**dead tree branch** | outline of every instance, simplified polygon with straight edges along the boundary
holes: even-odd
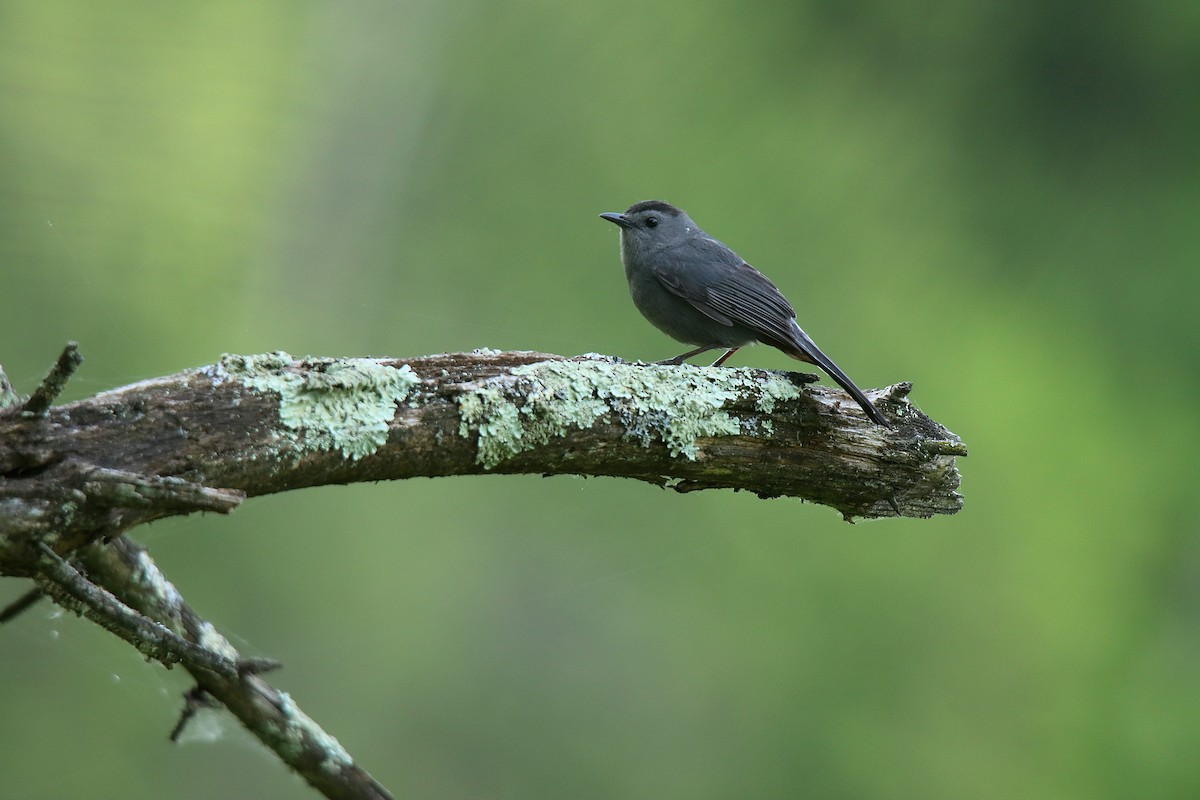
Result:
[[[896,428],[875,425],[839,390],[811,384],[816,376],[756,370],[634,364],[595,355],[569,359],[540,353],[481,351],[403,359],[295,359],[283,353],[224,357],[216,364],[130,385],[62,406],[51,405],[82,360],[71,342],[38,390],[23,400],[0,373],[0,575],[34,578],[36,590],[103,625],[167,667],[178,662],[197,679],[180,724],[211,697],[222,704],[314,787],[330,798],[383,798],[389,795],[292,701],[258,676],[275,662],[243,658],[213,627],[191,610],[146,554],[122,534],[131,527],[159,518],[198,511],[230,512],[247,497],[325,484],[484,473],[582,474],[634,478],[682,492],[713,488],[747,489],[763,497],[792,496],[835,507],[846,519],[956,513],[962,506],[955,457],[967,455],[961,440],[909,403],[907,382],[867,393]],[[33,592],[0,614],[6,620],[37,598]]]
[[[635,478],[682,491],[712,488],[741,488],[765,497],[792,496],[832,506],[848,518],[950,514],[961,508],[955,457],[967,454],[960,440],[909,403],[907,383],[870,393],[897,427],[892,431],[869,422],[837,388],[807,385],[814,377],[798,373],[631,364],[599,357],[574,359],[529,352],[479,352],[404,359],[293,359],[285,354],[225,357],[216,364],[142,382],[38,413],[32,400],[0,411],[0,574],[28,574],[43,555],[31,544],[53,531],[60,555],[96,538],[97,534],[192,510],[231,511],[242,498],[324,484],[493,472],[602,475]]]
[[[222,662],[238,666],[234,672],[210,668],[201,661],[189,658],[178,659],[196,681],[196,688],[187,694],[185,707],[180,720],[170,734],[174,741],[202,698],[213,698],[238,718],[244,726],[320,793],[331,800],[391,800],[392,795],[354,761],[347,751],[304,712],[290,696],[271,687],[259,674],[279,665],[269,659],[243,658],[225,637],[193,611],[144,550],[122,535],[105,547],[98,544],[81,549],[79,557],[92,579],[109,587],[125,603],[181,639],[191,640]]]

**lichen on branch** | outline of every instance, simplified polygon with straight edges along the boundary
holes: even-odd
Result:
[[[564,436],[571,430],[587,430],[603,415],[612,414],[625,429],[627,438],[647,446],[656,441],[665,445],[671,456],[696,461],[698,439],[758,432],[770,436],[770,421],[755,412],[772,413],[777,401],[797,399],[801,392],[795,383],[779,375],[752,370],[710,369],[687,365],[671,366],[632,364],[605,359],[545,361],[522,365],[467,389],[458,398],[462,422],[458,432],[466,437],[472,429],[478,433],[478,462],[489,470],[511,456]],[[754,409],[746,413],[733,412],[729,406],[738,396],[754,396]]]

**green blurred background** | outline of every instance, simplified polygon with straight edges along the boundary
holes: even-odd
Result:
[[[177,518],[136,531],[188,599],[248,652],[283,659],[276,681],[398,796],[429,798],[1193,798],[1200,795],[1200,515],[1196,507],[1200,330],[1200,4],[1167,0],[1120,6],[1074,2],[623,2],[97,3],[8,0],[0,5],[0,363],[28,393],[70,337],[87,357],[69,398],[215,361],[223,352],[406,356],[487,347],[664,358],[680,349],[640,319],[626,296],[614,228],[595,216],[650,197],[671,200],[773,277],[797,307],[801,323],[863,387],[913,380],[915,403],[965,439],[964,511],[952,518],[846,524],[830,508],[725,493],[679,495],[621,480],[490,476],[320,489],[251,501],[230,518]],[[313,795],[224,715],[207,713],[181,747],[167,744],[187,675],[148,664],[95,626],[40,606],[0,632],[0,795],[6,797],[285,798]],[[756,347],[731,363],[791,369],[782,354]],[[20,595],[28,583],[0,581],[0,603]]]

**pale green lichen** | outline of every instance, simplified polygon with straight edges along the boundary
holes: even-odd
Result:
[[[211,623],[204,621],[199,626],[196,638],[199,645],[208,651],[236,663],[240,658],[240,654],[232,645]]]
[[[278,710],[286,723],[282,730],[272,725],[280,740],[279,747],[291,757],[297,758],[304,754],[306,749],[306,742],[320,751],[322,758],[318,765],[320,769],[328,774],[335,774],[353,766],[353,759],[336,738],[327,733],[314,721],[297,706],[288,693],[279,691],[276,696]]]
[[[10,407],[18,405],[22,402],[22,398],[11,385],[1,366],[0,367],[0,410]]]
[[[280,396],[280,422],[290,432],[289,443],[298,450],[335,450],[354,460],[370,455],[386,442],[388,427],[399,403],[403,402],[419,379],[406,364],[397,368],[373,359],[305,359],[305,369],[292,369],[294,359],[285,352],[250,356],[226,355],[209,370],[215,380],[232,380],[257,391],[272,391]]]
[[[760,411],[769,414],[773,412],[777,402],[797,399],[801,394],[800,390],[792,381],[781,378],[776,375],[773,375],[768,379],[757,384],[761,393],[759,400],[756,403],[756,408]]]
[[[799,389],[787,379],[753,370],[699,368],[691,366],[634,365],[595,360],[591,361],[548,361],[519,366],[460,396],[461,435],[468,436],[472,428],[478,431],[477,461],[489,470],[506,459],[574,430],[589,427],[603,414],[613,412],[625,427],[627,436],[647,446],[656,439],[666,444],[671,455],[696,460],[698,438],[733,435],[743,432],[742,421],[725,410],[726,404],[741,394],[754,394],[759,398],[756,409],[769,414],[779,401],[799,397]]]

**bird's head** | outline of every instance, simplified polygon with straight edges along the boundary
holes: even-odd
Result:
[[[620,226],[623,257],[644,254],[663,247],[668,247],[683,238],[704,234],[685,212],[663,201],[651,200],[637,203],[629,207],[624,213],[608,212],[598,216]]]

